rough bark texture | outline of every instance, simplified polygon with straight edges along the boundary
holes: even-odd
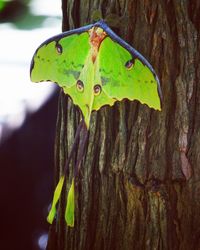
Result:
[[[77,182],[75,227],[72,229],[67,227],[64,221],[64,212],[66,195],[64,191],[62,201],[59,206],[59,212],[57,220],[50,230],[49,249],[85,250],[112,249],[120,250],[143,249],[200,249],[200,155],[199,151],[200,139],[200,17],[200,1],[172,0],[155,1],[145,0],[97,0],[93,1],[63,0],[64,30],[81,26],[92,21],[91,16],[95,10],[101,10],[103,17],[113,12],[121,17],[127,17],[125,25],[114,30],[144,55],[151,63],[156,70],[161,81],[164,100],[162,112],[157,112],[138,102],[125,101],[118,103],[113,107],[105,107],[92,115],[89,140],[85,157]],[[73,142],[75,130],[79,121],[79,115],[77,109],[62,92],[60,96],[56,143],[56,182],[62,170],[65,160]],[[71,164],[70,179],[73,173]],[[69,186],[68,181],[66,189],[68,192]]]

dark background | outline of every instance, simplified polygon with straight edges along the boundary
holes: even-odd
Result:
[[[54,94],[48,100],[36,113],[28,113],[22,126],[18,129],[14,131],[4,131],[3,135],[6,139],[0,145],[0,212],[1,216],[0,227],[0,250],[34,250],[45,249],[39,246],[38,242],[41,236],[47,236],[48,230],[48,226],[46,219],[48,212],[48,207],[51,201],[53,194],[54,153],[54,144],[58,96],[58,91],[55,90]],[[48,16],[34,16],[29,9],[29,0],[21,0],[6,2],[0,1],[0,23],[12,23],[16,29],[24,29],[28,30],[40,27]],[[41,241],[45,247],[45,237]],[[8,132],[9,136],[6,136],[6,132]],[[0,93],[0,96],[4,94],[6,93]],[[7,95],[9,99],[9,93]]]
[[[13,133],[0,147],[0,164],[1,168],[0,193],[1,200],[0,205],[1,218],[0,249],[4,250],[11,249],[13,250],[18,249],[22,250],[39,249],[37,245],[38,238],[44,233],[48,233],[48,225],[46,221],[48,206],[51,201],[53,190],[53,175],[54,141],[57,109],[58,93],[55,93],[50,99],[39,111],[32,115],[28,115],[22,127]]]
[[[0,249],[5,250],[24,250],[39,249],[37,242],[41,235],[48,232],[48,225],[46,221],[48,206],[51,201],[53,190],[53,174],[54,142],[56,119],[58,93],[55,93],[50,99],[39,111],[32,115],[28,115],[22,127],[13,133],[0,147],[0,164],[1,168],[0,193],[1,200],[0,204],[1,220]]]

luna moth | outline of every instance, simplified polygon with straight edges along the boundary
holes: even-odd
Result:
[[[66,224],[72,227],[74,226],[74,209],[75,205],[74,196],[74,180],[77,174],[81,160],[84,154],[84,146],[87,140],[87,132],[89,129],[91,113],[98,110],[103,106],[108,105],[113,106],[116,101],[120,101],[124,99],[136,100],[156,110],[161,110],[161,101],[162,95],[159,80],[151,64],[136,50],[112,31],[104,21],[100,20],[101,21],[76,29],[65,32],[50,38],[41,44],[36,51],[33,57],[30,70],[31,79],[33,82],[50,81],[56,83],[63,89],[64,93],[70,96],[74,104],[78,106],[82,115],[82,119],[76,133],[73,145],[69,156],[65,165],[65,170],[58,183],[55,190],[51,209],[47,218],[48,222],[52,223],[56,214],[56,206],[60,197],[67,171],[72,155],[80,136],[80,131],[85,131],[78,159],[75,168],[71,186],[68,193],[65,215]]]

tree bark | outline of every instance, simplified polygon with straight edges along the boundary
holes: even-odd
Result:
[[[66,189],[63,193],[59,208],[58,216],[50,230],[48,249],[94,250],[171,249],[200,249],[200,155],[199,151],[200,139],[200,17],[200,2],[183,0],[154,1],[146,0],[105,0],[93,1],[63,0],[63,30],[75,28],[92,22],[92,15],[95,10],[100,10],[104,19],[110,12],[126,18],[126,23],[114,31],[138,50],[150,61],[160,78],[163,95],[163,107],[161,112],[157,112],[136,101],[132,102],[125,100],[110,107],[104,107],[92,115],[89,138],[86,152],[76,184],[76,199],[75,228],[67,227],[64,220],[64,213],[66,197],[71,181],[67,181]],[[56,143],[56,183],[61,174],[67,156],[73,143],[75,131],[79,122],[79,111],[61,91],[58,112]],[[75,156],[70,168],[69,180],[71,180],[75,161]]]

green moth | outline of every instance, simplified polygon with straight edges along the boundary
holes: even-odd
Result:
[[[50,81],[58,84],[63,89],[64,93],[70,96],[74,104],[78,106],[82,116],[82,120],[75,137],[75,141],[69,157],[66,164],[64,173],[61,177],[55,190],[52,206],[47,219],[51,224],[56,214],[56,205],[60,197],[68,166],[70,161],[81,130],[85,130],[80,156],[76,163],[73,180],[68,195],[65,216],[66,221],[69,226],[74,226],[74,178],[76,177],[81,160],[84,153],[84,145],[87,140],[87,132],[89,128],[91,113],[98,110],[103,106],[108,105],[112,106],[116,101],[120,101],[124,99],[137,100],[156,110],[161,110],[161,103],[162,95],[159,80],[154,70],[148,61],[137,51],[112,31],[103,20],[97,22],[77,29],[62,33],[47,40],[39,46],[34,55],[32,60],[30,72],[32,82]]]

